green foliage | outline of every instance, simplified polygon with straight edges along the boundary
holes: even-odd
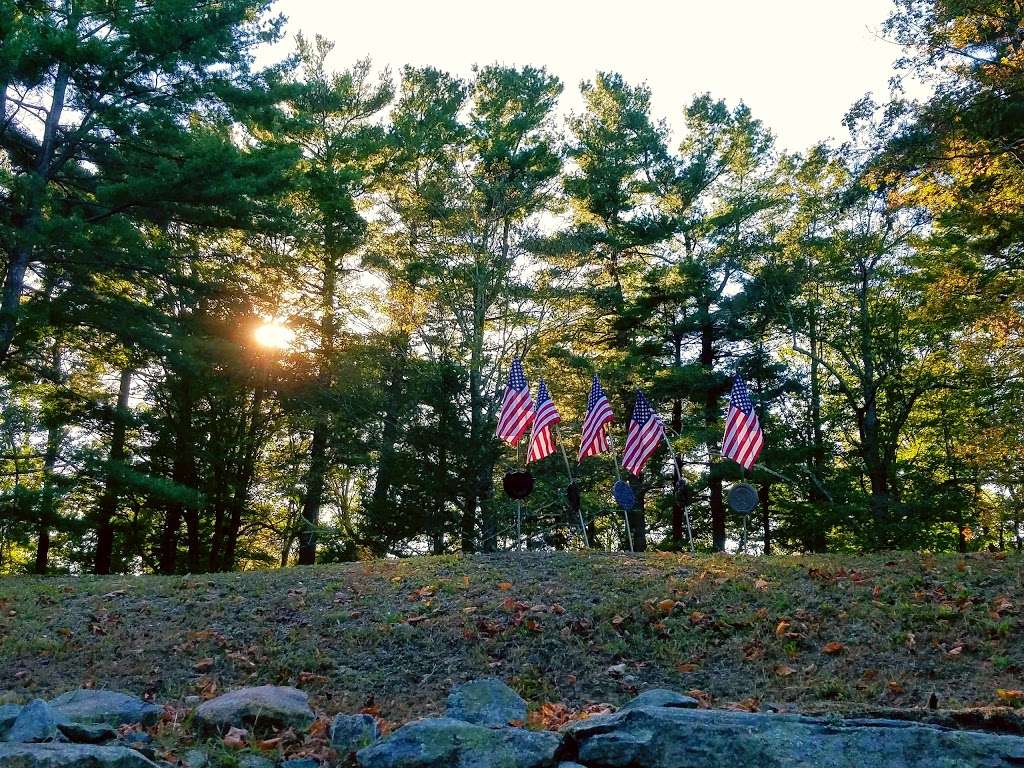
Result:
[[[758,487],[762,504],[745,528],[755,548],[800,552],[1021,547],[1024,503],[1021,244],[1024,240],[1020,15],[994,2],[899,0],[884,29],[905,51],[904,72],[932,83],[934,95],[918,104],[895,89],[885,104],[866,98],[850,107],[848,141],[786,156],[750,109],[700,93],[683,106],[678,137],[652,111],[650,89],[605,71],[581,85],[582,110],[561,117],[562,82],[543,67],[480,66],[464,79],[428,66],[377,73],[368,59],[334,71],[330,40],[298,36],[295,54],[261,71],[252,69],[253,46],[279,38],[283,25],[262,0],[228,0],[212,5],[170,0],[158,3],[5,3],[0,6],[0,241],[5,267],[0,319],[0,571],[197,572],[513,546],[516,508],[498,490],[503,473],[524,460],[492,437],[508,364],[519,355],[532,382],[544,375],[562,415],[559,440],[573,452],[591,374],[599,374],[616,410],[613,437],[621,447],[636,389],[646,392],[669,428],[671,451],[659,448],[641,478],[630,478],[638,503],[628,522],[638,548],[680,549],[686,512],[701,550],[733,548],[745,529],[724,502],[729,485],[744,478]],[[576,547],[583,538],[565,497],[566,466],[558,453],[530,467],[537,481],[521,522],[530,546]],[[766,436],[765,452],[749,476],[718,455],[727,393],[736,373],[749,383]],[[617,469],[608,455],[572,465],[590,537],[600,547],[627,546],[626,528],[608,493]],[[268,320],[289,326],[294,335],[286,349],[260,346],[253,331]],[[825,679],[820,690],[840,698],[850,692]]]

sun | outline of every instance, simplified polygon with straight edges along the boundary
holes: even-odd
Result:
[[[277,321],[273,320],[260,325],[253,331],[253,337],[258,344],[264,347],[276,349],[283,349],[289,347],[294,337],[294,331],[286,325]]]

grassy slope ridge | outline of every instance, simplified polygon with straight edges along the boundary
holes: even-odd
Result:
[[[260,572],[178,577],[7,578],[0,581],[0,685],[14,699],[51,695],[86,684],[148,694],[165,703],[259,683],[291,684],[305,689],[320,712],[355,711],[374,700],[383,717],[394,722],[441,711],[453,683],[491,674],[507,679],[533,706],[561,701],[576,709],[595,702],[623,703],[638,689],[655,686],[698,692],[712,706],[775,704],[801,709],[923,706],[934,691],[944,708],[1024,703],[996,690],[1024,688],[1024,558],[975,555],[964,558],[897,553],[879,555],[753,558],[562,553],[422,558]]]

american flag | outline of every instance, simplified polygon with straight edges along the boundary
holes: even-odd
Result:
[[[508,382],[499,413],[496,436],[510,445],[516,445],[532,422],[533,418],[533,406],[530,395],[529,386],[526,380],[520,360],[515,357],[509,371]]]
[[[725,433],[722,449],[723,456],[734,460],[747,470],[752,466],[760,454],[763,444],[763,434],[747,388],[741,377],[735,376],[733,383],[726,420]]]
[[[664,426],[644,395],[638,391],[628,430],[626,442],[623,453],[623,467],[635,475],[639,476],[648,460],[665,437]]]
[[[592,385],[588,399],[586,415],[582,427],[582,434],[581,443],[578,455],[578,462],[589,456],[609,451],[609,444],[606,432],[606,425],[613,420],[613,413],[605,393],[602,388],[596,375],[593,378]]]
[[[545,381],[540,379],[533,419],[533,426],[527,453],[527,463],[540,460],[553,453],[555,449],[551,426],[560,423],[560,416],[550,396]]]

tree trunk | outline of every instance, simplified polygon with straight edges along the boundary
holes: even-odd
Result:
[[[322,416],[315,426],[311,443],[309,465],[302,511],[302,526],[299,538],[298,565],[310,565],[315,564],[319,522],[319,512],[322,501],[327,467],[327,454],[328,426],[326,416]]]
[[[171,475],[180,493],[182,489],[194,490],[194,465],[192,437],[192,412],[194,403],[187,379],[181,377],[176,385],[178,390],[175,399],[175,435]],[[182,521],[185,517],[187,528],[188,566],[191,573],[198,571],[198,521],[191,509],[194,504],[176,500],[168,504],[161,540],[160,559],[160,571],[164,574],[172,574],[176,572],[178,539]]]
[[[311,442],[302,511],[302,526],[299,536],[298,565],[312,565],[316,558],[317,533],[328,464],[329,417],[319,405]],[[321,317],[319,359],[317,383],[322,393],[333,386],[332,372],[337,325],[335,302],[337,292],[338,266],[334,250],[328,242],[326,250],[321,296]]]
[[[763,553],[767,556],[772,554],[770,523],[770,496],[771,484],[766,482],[760,485],[758,490],[759,504],[763,533]]]
[[[47,433],[47,447],[44,455],[43,474],[43,487],[41,492],[35,567],[35,574],[47,574],[48,566],[48,557],[50,546],[50,526],[54,523],[56,494],[54,471],[62,437],[61,430],[56,426],[51,426]]]
[[[704,371],[706,390],[704,408],[705,425],[710,435],[717,426],[719,418],[719,389],[713,377],[714,353],[714,328],[705,310],[705,321],[701,327],[701,340],[700,363]],[[709,483],[713,546],[715,551],[724,551],[726,542],[726,524],[725,507],[723,501],[723,483],[719,468],[720,464],[709,457]],[[709,455],[717,450],[717,441],[709,444]]]
[[[371,509],[376,511],[378,515],[386,516],[391,489],[395,451],[395,446],[398,441],[398,428],[399,412],[404,394],[404,371],[408,340],[406,339],[396,346],[387,377],[389,381],[382,383],[388,392],[383,413],[380,451],[371,503]]]
[[[229,515],[224,538],[224,554],[218,569],[225,571],[234,570],[237,547],[237,542],[243,513],[249,498],[249,494],[255,473],[255,467],[262,447],[260,438],[262,405],[267,388],[261,384],[255,390],[250,411],[251,414],[245,436],[240,465],[234,486],[234,492],[230,500]]]
[[[34,241],[38,233],[45,193],[50,180],[51,166],[57,143],[57,134],[64,108],[69,78],[69,65],[62,60],[57,69],[49,108],[40,142],[40,147],[33,174],[29,182],[24,209],[17,218],[21,220],[21,231],[15,233],[15,245],[11,253],[5,273],[2,295],[0,299],[0,370],[6,362],[16,329],[26,274],[34,249]],[[77,5],[68,21],[68,29],[76,28],[79,20]],[[0,112],[0,120],[6,116]]]
[[[121,489],[121,476],[125,454],[125,440],[130,392],[133,370],[126,369],[121,372],[116,409],[114,414],[112,434],[104,492],[100,500],[97,517],[97,544],[94,565],[95,573],[103,575],[111,573],[113,548],[113,518],[119,501]]]

